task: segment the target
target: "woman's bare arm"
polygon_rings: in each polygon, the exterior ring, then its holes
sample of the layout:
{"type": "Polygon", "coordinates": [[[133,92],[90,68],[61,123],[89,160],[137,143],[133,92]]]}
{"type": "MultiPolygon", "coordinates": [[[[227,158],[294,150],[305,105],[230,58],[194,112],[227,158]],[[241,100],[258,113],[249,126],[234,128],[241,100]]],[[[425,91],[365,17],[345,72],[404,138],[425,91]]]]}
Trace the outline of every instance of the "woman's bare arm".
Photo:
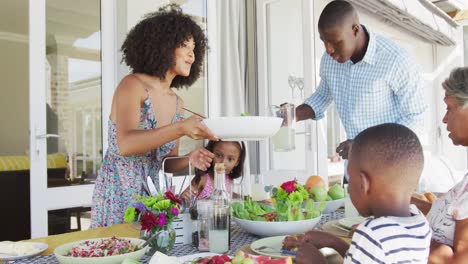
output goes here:
{"type": "Polygon", "coordinates": [[[444,244],[440,244],[434,241],[431,246],[431,250],[428,263],[468,263],[468,218],[463,220],[456,220],[454,239],[454,244],[453,248],[449,246],[444,244]]]}
{"type": "Polygon", "coordinates": [[[141,83],[134,77],[129,76],[122,80],[117,89],[114,100],[116,116],[117,130],[117,142],[121,155],[126,156],[142,154],[157,148],[169,142],[177,139],[185,135],[195,138],[208,138],[216,140],[214,136],[201,121],[201,117],[193,116],[180,122],[149,130],[138,129],[140,118],[141,105],[145,97],[144,88],[141,83]]]}

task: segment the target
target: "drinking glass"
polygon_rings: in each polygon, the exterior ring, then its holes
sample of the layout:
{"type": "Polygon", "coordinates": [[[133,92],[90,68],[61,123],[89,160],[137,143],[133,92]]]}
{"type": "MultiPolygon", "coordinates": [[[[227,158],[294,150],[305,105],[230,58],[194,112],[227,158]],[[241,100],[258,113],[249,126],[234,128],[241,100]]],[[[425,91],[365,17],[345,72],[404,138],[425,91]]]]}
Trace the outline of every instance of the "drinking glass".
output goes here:
{"type": "Polygon", "coordinates": [[[229,251],[229,239],[230,217],[230,206],[214,206],[210,207],[209,236],[209,251],[213,253],[225,253],[229,251]]]}
{"type": "Polygon", "coordinates": [[[197,207],[198,229],[198,250],[203,252],[205,251],[209,251],[209,220],[211,215],[209,211],[209,207],[212,201],[208,200],[198,200],[197,203],[197,207]]]}
{"type": "Polygon", "coordinates": [[[262,174],[254,174],[256,175],[251,175],[253,176],[251,180],[251,188],[252,200],[256,201],[263,200],[265,195],[264,186],[264,178],[262,174]]]}
{"type": "Polygon", "coordinates": [[[232,184],[230,191],[231,201],[232,202],[243,202],[243,199],[244,195],[242,182],[238,182],[234,181],[232,184]]]}

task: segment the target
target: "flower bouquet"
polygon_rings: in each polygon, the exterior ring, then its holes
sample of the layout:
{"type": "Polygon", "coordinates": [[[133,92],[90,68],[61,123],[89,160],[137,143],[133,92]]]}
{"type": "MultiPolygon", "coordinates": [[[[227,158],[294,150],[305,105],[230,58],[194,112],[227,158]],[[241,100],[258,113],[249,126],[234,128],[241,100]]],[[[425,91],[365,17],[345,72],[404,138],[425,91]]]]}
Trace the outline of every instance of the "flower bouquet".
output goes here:
{"type": "Polygon", "coordinates": [[[153,255],[157,251],[166,253],[172,249],[174,245],[176,236],[175,231],[171,226],[172,221],[178,217],[180,211],[181,199],[175,196],[172,192],[169,191],[164,193],[164,195],[160,194],[154,197],[147,197],[137,196],[135,201],[126,211],[124,217],[124,222],[137,222],[141,224],[141,238],[145,240],[149,241],[150,250],[147,254],[153,255]]]}

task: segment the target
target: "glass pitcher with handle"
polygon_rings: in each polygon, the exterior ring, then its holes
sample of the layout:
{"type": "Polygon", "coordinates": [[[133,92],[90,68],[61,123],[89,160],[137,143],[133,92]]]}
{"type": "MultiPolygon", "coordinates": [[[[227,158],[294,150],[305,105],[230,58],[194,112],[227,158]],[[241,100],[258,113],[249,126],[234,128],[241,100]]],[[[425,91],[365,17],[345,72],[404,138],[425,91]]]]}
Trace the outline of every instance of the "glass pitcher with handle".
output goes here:
{"type": "Polygon", "coordinates": [[[284,119],[279,130],[272,138],[272,142],[274,146],[274,151],[281,152],[291,151],[295,150],[295,128],[296,124],[295,119],[295,108],[294,104],[286,103],[276,107],[275,105],[270,106],[271,115],[277,117],[284,119]]]}

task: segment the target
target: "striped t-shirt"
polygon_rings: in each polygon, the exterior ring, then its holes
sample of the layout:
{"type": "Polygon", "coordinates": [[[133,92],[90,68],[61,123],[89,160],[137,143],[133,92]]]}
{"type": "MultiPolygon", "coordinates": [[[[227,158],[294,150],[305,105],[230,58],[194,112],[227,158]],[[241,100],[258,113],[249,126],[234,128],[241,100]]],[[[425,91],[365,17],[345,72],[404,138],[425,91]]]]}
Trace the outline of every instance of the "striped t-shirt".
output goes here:
{"type": "Polygon", "coordinates": [[[344,263],[427,263],[432,232],[430,227],[426,219],[420,211],[415,208],[411,207],[411,212],[414,216],[406,217],[381,217],[373,219],[369,219],[359,225],[352,238],[351,245],[345,257],[344,263]]]}

